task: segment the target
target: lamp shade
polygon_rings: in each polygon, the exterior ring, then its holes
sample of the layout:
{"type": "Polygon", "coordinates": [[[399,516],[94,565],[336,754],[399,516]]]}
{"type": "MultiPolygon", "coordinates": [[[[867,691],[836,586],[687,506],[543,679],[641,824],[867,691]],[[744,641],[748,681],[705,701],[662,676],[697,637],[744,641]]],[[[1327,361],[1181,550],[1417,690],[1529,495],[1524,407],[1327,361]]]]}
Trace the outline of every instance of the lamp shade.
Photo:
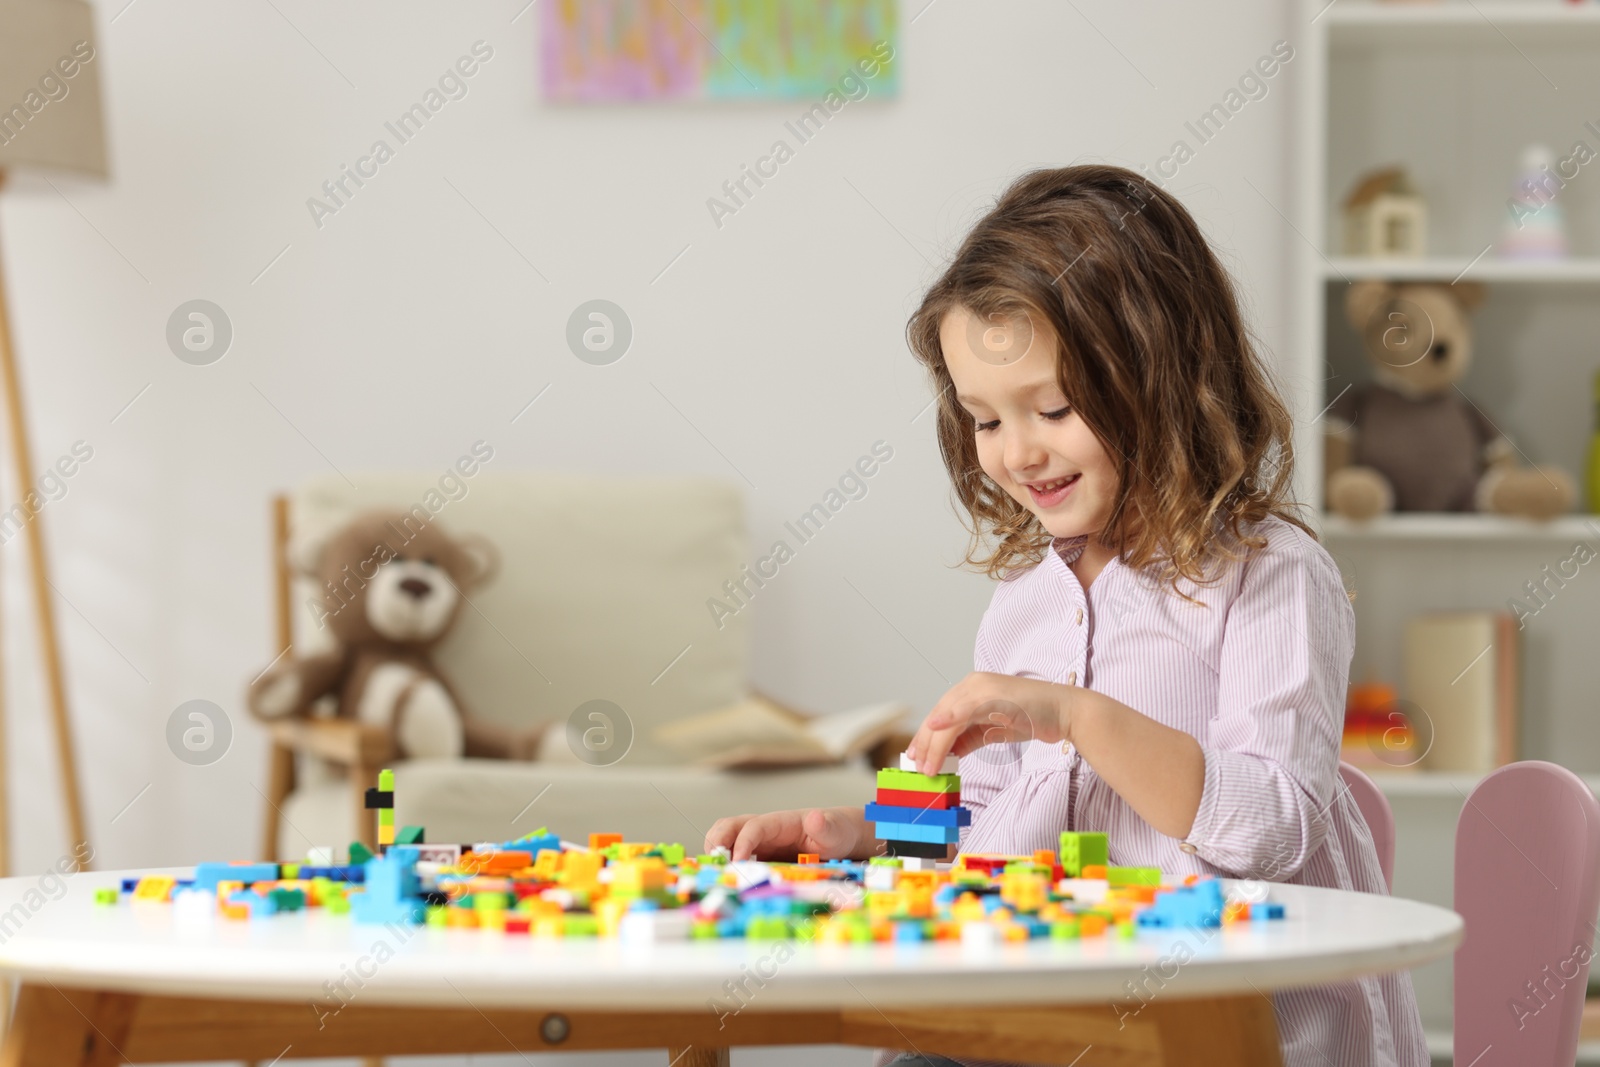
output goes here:
{"type": "Polygon", "coordinates": [[[33,166],[78,171],[104,177],[108,172],[99,76],[100,59],[94,41],[92,10],[86,0],[0,0],[0,170],[33,166]]]}

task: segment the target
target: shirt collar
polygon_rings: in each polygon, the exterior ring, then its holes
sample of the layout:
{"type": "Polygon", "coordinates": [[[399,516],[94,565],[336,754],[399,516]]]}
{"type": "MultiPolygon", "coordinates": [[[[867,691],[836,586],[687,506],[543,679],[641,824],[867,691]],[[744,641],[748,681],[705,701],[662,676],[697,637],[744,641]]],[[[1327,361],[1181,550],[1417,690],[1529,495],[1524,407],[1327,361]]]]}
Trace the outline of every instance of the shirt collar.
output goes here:
{"type": "Polygon", "coordinates": [[[1052,550],[1058,554],[1065,564],[1072,564],[1080,557],[1085,549],[1088,539],[1088,534],[1069,537],[1053,537],[1050,543],[1052,550]]]}

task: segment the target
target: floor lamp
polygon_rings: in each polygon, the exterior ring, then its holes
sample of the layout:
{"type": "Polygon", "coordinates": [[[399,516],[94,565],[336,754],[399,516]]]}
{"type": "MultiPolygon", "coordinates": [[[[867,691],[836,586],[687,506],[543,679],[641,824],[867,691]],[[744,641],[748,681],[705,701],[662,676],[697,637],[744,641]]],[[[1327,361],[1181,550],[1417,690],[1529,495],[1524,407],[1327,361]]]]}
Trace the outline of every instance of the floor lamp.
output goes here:
{"type": "MultiPolygon", "coordinates": [[[[92,10],[84,0],[0,0],[0,187],[9,171],[36,168],[108,176],[92,10]]],[[[7,305],[4,271],[0,268],[0,387],[3,391],[9,448],[29,554],[31,585],[73,855],[87,842],[40,515],[33,492],[34,467],[29,444],[7,305]]],[[[10,874],[9,786],[4,779],[3,691],[0,687],[0,875],[10,874]]],[[[5,247],[0,240],[0,266],[5,247]]]]}

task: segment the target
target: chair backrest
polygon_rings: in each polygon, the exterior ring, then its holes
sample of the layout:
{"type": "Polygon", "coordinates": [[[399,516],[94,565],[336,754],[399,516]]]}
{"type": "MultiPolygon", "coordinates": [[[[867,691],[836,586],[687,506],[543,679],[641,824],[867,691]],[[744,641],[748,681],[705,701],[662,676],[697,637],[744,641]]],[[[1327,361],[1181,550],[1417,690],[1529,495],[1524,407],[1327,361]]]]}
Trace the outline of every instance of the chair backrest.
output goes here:
{"type": "Polygon", "coordinates": [[[1454,906],[1465,922],[1464,939],[1454,958],[1454,1057],[1457,1064],[1481,1067],[1552,1067],[1574,1063],[1600,899],[1600,804],[1581,778],[1564,768],[1541,760],[1510,764],[1487,775],[1469,795],[1458,822],[1455,845],[1454,906]]]}
{"type": "MultiPolygon", "coordinates": [[[[732,705],[747,696],[748,613],[728,590],[750,597],[757,588],[749,574],[742,492],[728,481],[688,477],[611,477],[488,469],[471,464],[474,476],[458,477],[455,472],[351,473],[356,486],[337,474],[311,479],[289,494],[287,555],[304,563],[327,536],[358,511],[382,506],[404,512],[418,506],[449,535],[482,535],[498,549],[500,566],[489,583],[472,593],[451,634],[436,651],[436,661],[474,715],[511,726],[566,719],[589,700],[604,699],[623,709],[634,731],[629,764],[681,763],[681,758],[650,738],[651,730],[675,719],[732,705]],[[725,607],[713,614],[713,599],[725,607]]],[[[293,645],[308,652],[332,643],[308,604],[323,593],[310,578],[296,576],[291,599],[293,645]]]]}
{"type": "Polygon", "coordinates": [[[1339,766],[1341,776],[1351,793],[1367,825],[1375,845],[1386,888],[1392,891],[1395,848],[1395,823],[1391,807],[1387,798],[1373,780],[1357,767],[1342,761],[1339,766]]]}

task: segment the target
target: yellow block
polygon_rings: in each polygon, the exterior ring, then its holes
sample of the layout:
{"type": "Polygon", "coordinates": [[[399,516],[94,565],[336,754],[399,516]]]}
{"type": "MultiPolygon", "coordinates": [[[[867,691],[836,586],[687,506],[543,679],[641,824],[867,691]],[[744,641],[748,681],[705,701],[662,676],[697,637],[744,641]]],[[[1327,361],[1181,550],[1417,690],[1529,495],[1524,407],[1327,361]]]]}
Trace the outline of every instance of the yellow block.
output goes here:
{"type": "Polygon", "coordinates": [[[176,882],[175,877],[169,876],[146,875],[140,878],[132,895],[135,900],[160,901],[168,901],[176,882]]]}

